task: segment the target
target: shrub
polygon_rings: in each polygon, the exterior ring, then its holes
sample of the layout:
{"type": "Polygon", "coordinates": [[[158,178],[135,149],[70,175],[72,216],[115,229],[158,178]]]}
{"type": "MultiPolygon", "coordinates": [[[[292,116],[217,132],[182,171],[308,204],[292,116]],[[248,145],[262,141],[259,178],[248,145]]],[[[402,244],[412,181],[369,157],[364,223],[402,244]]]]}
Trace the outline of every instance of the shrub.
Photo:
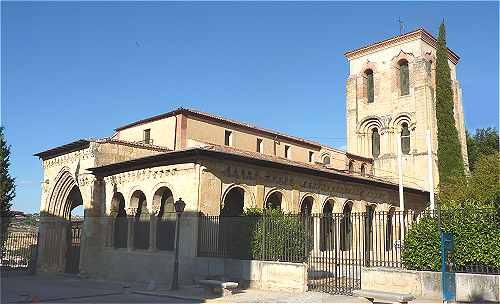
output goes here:
{"type": "MultiPolygon", "coordinates": [[[[452,258],[454,265],[457,269],[469,265],[479,265],[493,267],[500,267],[500,223],[499,216],[495,208],[464,208],[444,209],[439,212],[439,218],[425,214],[418,223],[412,226],[405,237],[402,252],[402,262],[409,269],[439,271],[441,262],[440,258],[440,230],[451,233],[454,238],[454,248],[452,258]]],[[[473,206],[478,204],[470,201],[469,204],[473,206]]]]}
{"type": "Polygon", "coordinates": [[[312,236],[308,234],[308,230],[306,225],[312,225],[311,218],[305,218],[298,216],[285,215],[280,209],[269,209],[262,211],[263,216],[257,221],[252,234],[252,240],[251,253],[252,257],[257,259],[274,260],[278,261],[282,260],[298,262],[303,261],[312,244],[312,236]]]}
{"type": "Polygon", "coordinates": [[[440,252],[440,237],[437,220],[427,213],[421,218],[419,222],[413,225],[406,234],[401,254],[402,261],[404,266],[409,269],[439,271],[441,263],[440,252]]]}

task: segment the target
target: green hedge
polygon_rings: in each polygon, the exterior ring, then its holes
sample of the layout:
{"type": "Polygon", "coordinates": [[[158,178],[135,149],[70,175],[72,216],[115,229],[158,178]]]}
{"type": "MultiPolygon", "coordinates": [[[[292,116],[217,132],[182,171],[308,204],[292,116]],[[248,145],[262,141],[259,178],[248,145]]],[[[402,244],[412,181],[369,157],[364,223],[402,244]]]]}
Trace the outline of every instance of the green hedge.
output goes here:
{"type": "Polygon", "coordinates": [[[259,219],[251,229],[251,254],[252,258],[257,259],[298,262],[303,261],[308,251],[312,246],[312,236],[306,232],[313,229],[307,229],[307,225],[312,225],[311,217],[305,218],[295,215],[286,215],[279,209],[268,209],[263,211],[258,209],[251,209],[246,212],[246,216],[259,216],[259,219]]]}
{"type": "Polygon", "coordinates": [[[428,214],[424,215],[420,221],[412,226],[405,237],[402,252],[403,265],[409,269],[439,271],[441,263],[440,258],[440,229],[453,235],[454,239],[453,263],[457,269],[469,265],[479,265],[493,267],[500,267],[500,216],[495,208],[483,208],[479,209],[451,209],[439,211],[439,216],[432,217],[428,214]]]}

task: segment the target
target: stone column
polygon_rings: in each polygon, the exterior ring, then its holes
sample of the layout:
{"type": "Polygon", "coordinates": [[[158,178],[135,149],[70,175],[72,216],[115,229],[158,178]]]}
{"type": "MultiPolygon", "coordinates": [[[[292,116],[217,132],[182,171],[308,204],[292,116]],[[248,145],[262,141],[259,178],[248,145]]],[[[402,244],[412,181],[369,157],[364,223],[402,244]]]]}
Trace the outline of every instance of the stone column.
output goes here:
{"type": "Polygon", "coordinates": [[[157,238],[158,234],[157,232],[158,228],[158,215],[160,210],[160,206],[153,206],[150,216],[150,228],[149,247],[149,251],[153,252],[158,250],[158,242],[157,238]]]}
{"type": "Polygon", "coordinates": [[[320,235],[321,231],[320,227],[321,221],[321,217],[319,216],[313,216],[313,233],[314,239],[313,252],[318,255],[319,255],[320,247],[320,235]]]}
{"type": "Polygon", "coordinates": [[[134,226],[135,221],[135,217],[137,213],[137,208],[128,208],[127,213],[128,234],[127,239],[127,245],[128,251],[133,251],[134,249],[134,238],[135,224],[134,226]]]}

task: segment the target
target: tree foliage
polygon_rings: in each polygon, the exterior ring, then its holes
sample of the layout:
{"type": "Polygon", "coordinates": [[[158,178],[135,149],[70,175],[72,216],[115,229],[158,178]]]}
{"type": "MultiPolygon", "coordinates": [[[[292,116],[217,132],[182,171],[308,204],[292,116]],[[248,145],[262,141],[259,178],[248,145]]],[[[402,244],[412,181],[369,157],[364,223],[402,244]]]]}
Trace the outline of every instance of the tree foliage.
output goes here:
{"type": "Polygon", "coordinates": [[[463,160],[461,152],[461,148],[454,118],[454,110],[453,93],[449,66],[448,61],[448,51],[446,43],[445,23],[441,23],[439,30],[438,43],[436,55],[436,107],[438,147],[437,156],[438,154],[438,164],[440,185],[445,184],[452,178],[461,178],[465,177],[463,160]]]}
{"type": "Polygon", "coordinates": [[[15,180],[11,177],[9,172],[10,162],[10,148],[7,144],[4,133],[4,128],[0,126],[0,217],[1,223],[0,227],[1,231],[0,238],[0,245],[2,249],[6,238],[8,225],[9,226],[12,215],[10,209],[12,204],[11,203],[15,196],[15,180]]]}
{"type": "MultiPolygon", "coordinates": [[[[419,222],[412,226],[405,237],[401,255],[403,263],[408,269],[439,271],[441,263],[440,258],[440,230],[451,233],[454,239],[454,247],[452,259],[455,267],[459,268],[464,266],[479,265],[493,267],[500,267],[500,221],[499,214],[492,207],[468,208],[441,209],[438,216],[432,217],[428,214],[424,215],[419,222]]],[[[468,206],[477,206],[477,202],[469,202],[468,206]]]]}
{"type": "Polygon", "coordinates": [[[469,168],[474,171],[477,160],[483,155],[488,155],[495,154],[499,152],[499,135],[497,130],[493,128],[489,127],[487,128],[476,129],[475,134],[471,135],[467,132],[466,134],[467,138],[467,147],[469,164],[469,168]]]}
{"type": "Polygon", "coordinates": [[[495,154],[483,155],[479,155],[478,159],[475,164],[475,168],[467,179],[459,178],[455,177],[450,179],[446,185],[442,185],[438,198],[438,203],[444,208],[462,208],[466,206],[470,208],[477,208],[499,206],[500,202],[500,152],[495,154]]]}

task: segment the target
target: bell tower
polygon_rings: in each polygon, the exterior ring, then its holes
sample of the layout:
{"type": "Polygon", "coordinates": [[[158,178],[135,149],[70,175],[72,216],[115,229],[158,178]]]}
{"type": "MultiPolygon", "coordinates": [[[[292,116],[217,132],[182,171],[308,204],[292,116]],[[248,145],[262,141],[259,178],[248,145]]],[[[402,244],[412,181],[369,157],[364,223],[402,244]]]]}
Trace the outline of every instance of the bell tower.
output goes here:
{"type": "MultiPolygon", "coordinates": [[[[346,87],[346,110],[347,152],[374,158],[374,175],[396,182],[398,181],[397,154],[397,139],[401,138],[403,169],[403,178],[406,186],[428,190],[428,185],[426,131],[430,130],[432,138],[434,188],[439,182],[437,162],[437,135],[435,93],[435,69],[437,40],[429,33],[421,28],[414,31],[387,39],[346,53],[350,69],[346,87]]],[[[453,51],[448,50],[448,61],[450,68],[454,101],[454,114],[465,165],[468,166],[461,88],[456,76],[456,68],[459,58],[453,51]]]]}

